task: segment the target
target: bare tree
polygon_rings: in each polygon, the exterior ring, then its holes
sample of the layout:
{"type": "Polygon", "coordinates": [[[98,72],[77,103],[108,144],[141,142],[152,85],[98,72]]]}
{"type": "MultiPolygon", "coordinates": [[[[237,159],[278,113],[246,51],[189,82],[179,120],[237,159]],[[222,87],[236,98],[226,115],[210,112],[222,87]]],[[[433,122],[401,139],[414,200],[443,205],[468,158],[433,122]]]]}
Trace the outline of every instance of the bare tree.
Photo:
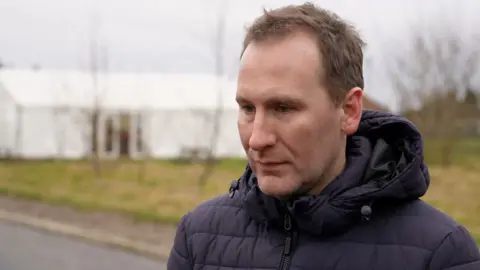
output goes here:
{"type": "Polygon", "coordinates": [[[101,177],[101,168],[100,147],[103,146],[99,143],[100,131],[98,128],[100,124],[100,117],[102,114],[102,102],[104,95],[104,88],[100,84],[99,76],[101,71],[107,68],[108,60],[107,47],[101,43],[99,32],[100,23],[97,16],[94,14],[90,17],[89,48],[89,72],[92,80],[93,96],[91,106],[87,106],[84,119],[85,129],[85,136],[86,144],[91,146],[88,150],[90,155],[95,178],[98,181],[101,177]]]}
{"type": "MultiPolygon", "coordinates": [[[[151,151],[152,151],[151,147],[150,142],[149,130],[145,130],[146,125],[145,124],[145,114],[139,112],[136,116],[136,120],[134,123],[134,129],[132,133],[136,135],[133,135],[134,141],[130,141],[136,146],[132,148],[137,149],[137,158],[140,159],[138,165],[137,182],[144,182],[146,178],[147,174],[148,161],[152,155],[151,151]]],[[[151,115],[152,113],[149,109],[146,115],[151,115]]]]}
{"type": "MultiPolygon", "coordinates": [[[[221,123],[224,112],[224,100],[225,82],[233,76],[226,64],[228,57],[226,57],[226,25],[228,16],[227,12],[230,4],[230,0],[218,0],[216,3],[217,9],[215,13],[216,15],[213,24],[206,23],[198,24],[202,26],[208,25],[206,30],[208,34],[205,36],[203,31],[192,31],[192,28],[184,29],[189,36],[195,38],[201,44],[206,44],[208,47],[210,58],[213,62],[213,72],[216,78],[215,87],[215,107],[210,111],[192,109],[191,112],[196,117],[200,117],[207,127],[207,145],[204,147],[184,148],[181,160],[188,158],[190,162],[194,160],[201,160],[204,166],[198,178],[197,183],[199,190],[202,190],[210,177],[214,172],[217,161],[216,156],[221,129],[221,123]]],[[[209,9],[213,5],[208,5],[209,9]]],[[[207,14],[210,19],[210,14],[207,14]]]]}
{"type": "Polygon", "coordinates": [[[211,129],[209,133],[209,137],[208,148],[204,164],[203,170],[199,177],[197,182],[199,190],[202,190],[205,186],[208,180],[215,171],[216,159],[216,155],[221,128],[221,123],[223,115],[223,93],[225,89],[224,78],[227,77],[227,71],[225,67],[226,58],[225,55],[225,41],[227,14],[229,2],[228,0],[221,0],[216,15],[215,27],[212,33],[211,39],[211,47],[214,60],[214,71],[217,79],[216,84],[216,104],[213,113],[210,118],[210,121],[207,120],[211,129]]]}
{"type": "Polygon", "coordinates": [[[462,115],[460,99],[472,81],[478,71],[480,56],[480,41],[479,36],[471,36],[469,40],[461,36],[451,27],[446,27],[436,21],[436,28],[432,25],[423,29],[417,25],[411,30],[408,42],[409,47],[408,57],[395,57],[393,67],[387,68],[393,85],[398,97],[400,110],[416,124],[424,135],[434,137],[442,141],[442,159],[443,165],[450,165],[454,146],[462,126],[460,119],[462,115]]]}

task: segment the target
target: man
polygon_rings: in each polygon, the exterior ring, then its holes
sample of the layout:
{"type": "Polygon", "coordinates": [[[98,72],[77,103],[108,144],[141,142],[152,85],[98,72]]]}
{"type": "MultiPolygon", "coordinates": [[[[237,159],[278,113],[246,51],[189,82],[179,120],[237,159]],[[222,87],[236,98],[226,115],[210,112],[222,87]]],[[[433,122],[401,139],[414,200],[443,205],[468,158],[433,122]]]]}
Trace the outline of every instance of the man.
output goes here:
{"type": "Polygon", "coordinates": [[[417,129],[406,119],[387,113],[362,110],[362,89],[364,85],[362,73],[362,41],[355,29],[333,14],[307,3],[299,6],[289,6],[266,12],[253,23],[246,34],[238,78],[237,100],[239,105],[238,127],[241,141],[248,157],[248,166],[239,180],[232,183],[229,194],[215,198],[200,205],[181,219],[168,263],[168,269],[326,269],[345,270],[406,269],[411,270],[430,269],[469,270],[480,269],[480,254],[471,236],[466,229],[444,214],[419,199],[426,192],[430,181],[427,169],[423,162],[422,139],[417,129]]]}

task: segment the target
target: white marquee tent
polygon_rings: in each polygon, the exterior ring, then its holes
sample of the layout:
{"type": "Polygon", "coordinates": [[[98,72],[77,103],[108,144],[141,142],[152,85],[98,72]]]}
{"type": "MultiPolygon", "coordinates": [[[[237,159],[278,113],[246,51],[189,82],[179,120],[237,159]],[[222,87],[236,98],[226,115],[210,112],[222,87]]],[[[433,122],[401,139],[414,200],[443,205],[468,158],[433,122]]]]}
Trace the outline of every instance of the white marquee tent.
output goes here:
{"type": "Polygon", "coordinates": [[[100,156],[114,158],[124,155],[137,158],[147,155],[154,158],[167,158],[178,157],[188,149],[209,149],[213,131],[214,115],[221,115],[215,155],[219,157],[243,157],[244,153],[239,140],[236,124],[238,110],[234,100],[235,90],[235,83],[212,75],[198,74],[156,74],[104,73],[94,76],[88,72],[74,71],[0,69],[0,154],[8,154],[20,158],[82,158],[91,154],[92,144],[96,140],[100,156]],[[217,102],[219,90],[221,89],[221,101],[217,102]],[[97,120],[92,121],[92,115],[98,115],[97,120]],[[95,122],[97,127],[94,133],[92,127],[95,122]],[[223,112],[216,114],[220,106],[223,112]]]}

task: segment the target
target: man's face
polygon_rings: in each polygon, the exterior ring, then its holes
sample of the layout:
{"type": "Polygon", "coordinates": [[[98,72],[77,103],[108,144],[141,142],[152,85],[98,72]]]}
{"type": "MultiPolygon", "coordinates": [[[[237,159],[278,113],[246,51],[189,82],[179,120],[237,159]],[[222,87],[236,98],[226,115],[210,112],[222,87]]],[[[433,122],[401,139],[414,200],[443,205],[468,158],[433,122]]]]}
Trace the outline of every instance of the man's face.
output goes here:
{"type": "MultiPolygon", "coordinates": [[[[241,61],[238,79],[237,100],[240,107],[238,122],[240,138],[252,168],[258,179],[259,186],[264,194],[279,197],[286,197],[299,193],[311,192],[317,188],[322,178],[335,177],[329,175],[340,159],[344,158],[346,133],[352,133],[358,125],[359,114],[351,118],[344,106],[335,106],[321,82],[319,75],[323,71],[315,40],[306,33],[298,33],[282,39],[250,44],[245,51],[241,61]]],[[[353,96],[361,101],[361,91],[357,90],[353,96]]]]}

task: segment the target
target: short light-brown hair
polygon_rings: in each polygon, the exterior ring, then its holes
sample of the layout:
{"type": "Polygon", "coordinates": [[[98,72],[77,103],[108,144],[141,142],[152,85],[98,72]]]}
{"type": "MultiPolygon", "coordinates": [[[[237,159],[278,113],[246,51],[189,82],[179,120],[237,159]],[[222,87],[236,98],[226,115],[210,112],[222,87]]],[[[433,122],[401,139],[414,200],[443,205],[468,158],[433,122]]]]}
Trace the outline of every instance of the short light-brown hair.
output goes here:
{"type": "Polygon", "coordinates": [[[363,48],[365,44],[356,29],[351,25],[334,13],[318,7],[309,2],[299,5],[290,5],[268,11],[264,9],[264,13],[254,21],[252,25],[248,27],[243,44],[242,56],[248,45],[252,42],[260,42],[273,39],[281,39],[297,31],[306,31],[311,34],[316,38],[324,70],[323,74],[319,74],[321,83],[325,83],[329,94],[335,104],[339,104],[344,97],[347,91],[355,87],[364,88],[363,69],[363,48]]]}

